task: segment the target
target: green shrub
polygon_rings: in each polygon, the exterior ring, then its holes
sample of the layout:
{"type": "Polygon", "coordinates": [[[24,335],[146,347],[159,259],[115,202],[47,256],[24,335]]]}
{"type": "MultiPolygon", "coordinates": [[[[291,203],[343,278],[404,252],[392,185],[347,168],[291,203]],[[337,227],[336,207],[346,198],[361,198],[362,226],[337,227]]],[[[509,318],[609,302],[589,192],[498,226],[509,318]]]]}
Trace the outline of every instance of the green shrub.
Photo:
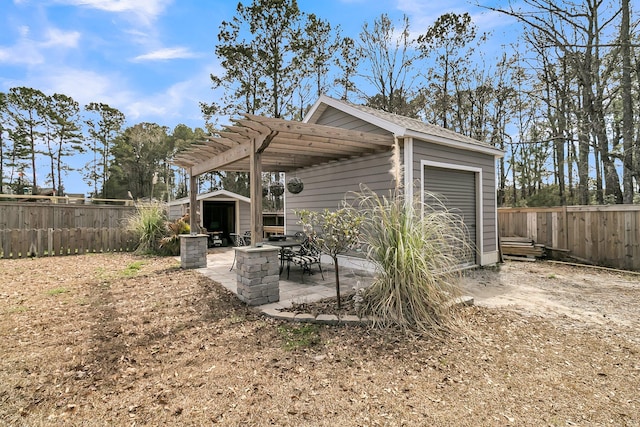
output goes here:
{"type": "Polygon", "coordinates": [[[424,198],[429,200],[429,207],[418,200],[405,204],[405,199],[396,193],[384,198],[365,188],[357,196],[357,207],[364,211],[364,222],[362,228],[362,236],[368,246],[368,258],[375,264],[376,274],[373,284],[362,293],[362,302],[359,306],[360,314],[372,316],[379,326],[398,326],[408,331],[435,333],[450,330],[455,323],[455,314],[452,309],[451,301],[460,295],[459,287],[460,265],[471,249],[466,238],[466,230],[460,217],[449,212],[431,193],[424,198]]]}
{"type": "Polygon", "coordinates": [[[168,222],[165,224],[167,233],[161,240],[159,245],[163,253],[172,256],[179,255],[180,251],[180,240],[179,236],[182,234],[190,234],[190,225],[182,219],[179,219],[174,222],[168,222]]]}

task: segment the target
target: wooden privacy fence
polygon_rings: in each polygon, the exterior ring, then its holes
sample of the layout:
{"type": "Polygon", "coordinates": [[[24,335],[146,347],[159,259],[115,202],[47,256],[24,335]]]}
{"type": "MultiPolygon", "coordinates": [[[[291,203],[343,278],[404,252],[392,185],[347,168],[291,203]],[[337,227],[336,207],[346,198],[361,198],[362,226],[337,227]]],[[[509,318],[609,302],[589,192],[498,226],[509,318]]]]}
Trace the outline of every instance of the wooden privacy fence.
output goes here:
{"type": "Polygon", "coordinates": [[[0,207],[0,230],[13,229],[39,229],[92,228],[121,228],[124,220],[136,212],[136,208],[132,206],[90,205],[71,204],[67,205],[49,203],[1,202],[0,207]]]}
{"type": "Polygon", "coordinates": [[[598,265],[636,271],[640,271],[640,205],[622,205],[590,206],[573,206],[546,208],[498,208],[499,233],[500,237],[515,236],[527,237],[550,248],[569,251],[570,256],[598,265]]]}
{"type": "Polygon", "coordinates": [[[0,258],[23,258],[31,256],[52,256],[71,255],[102,252],[126,252],[133,251],[137,243],[130,232],[120,228],[74,228],[56,229],[51,228],[47,229],[10,229],[0,230],[0,258]]]}

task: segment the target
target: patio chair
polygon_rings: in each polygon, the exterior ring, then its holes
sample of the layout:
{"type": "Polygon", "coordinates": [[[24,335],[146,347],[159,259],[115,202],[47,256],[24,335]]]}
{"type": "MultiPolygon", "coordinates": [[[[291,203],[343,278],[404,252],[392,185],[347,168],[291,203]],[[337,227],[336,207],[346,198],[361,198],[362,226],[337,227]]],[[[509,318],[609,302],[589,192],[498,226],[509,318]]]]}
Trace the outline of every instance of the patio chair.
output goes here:
{"type": "Polygon", "coordinates": [[[287,261],[287,279],[289,279],[290,269],[291,263],[300,266],[302,270],[302,280],[304,283],[304,275],[306,271],[309,275],[313,274],[311,267],[315,264],[317,264],[323,280],[324,280],[324,277],[321,266],[321,252],[317,246],[311,240],[307,239],[302,244],[299,252],[292,255],[287,261]]]}
{"type": "Polygon", "coordinates": [[[294,246],[290,248],[285,248],[282,252],[286,261],[290,260],[288,259],[296,255],[300,255],[300,251],[303,250],[302,247],[307,243],[307,238],[303,231],[298,231],[293,236],[294,240],[298,242],[303,242],[301,246],[296,247],[294,246]]]}
{"type": "MultiPolygon", "coordinates": [[[[234,248],[235,247],[246,246],[246,242],[244,236],[236,233],[229,233],[230,237],[233,243],[234,248]]],[[[236,253],[234,249],[234,258],[231,266],[230,271],[233,270],[236,260],[236,253]]]]}

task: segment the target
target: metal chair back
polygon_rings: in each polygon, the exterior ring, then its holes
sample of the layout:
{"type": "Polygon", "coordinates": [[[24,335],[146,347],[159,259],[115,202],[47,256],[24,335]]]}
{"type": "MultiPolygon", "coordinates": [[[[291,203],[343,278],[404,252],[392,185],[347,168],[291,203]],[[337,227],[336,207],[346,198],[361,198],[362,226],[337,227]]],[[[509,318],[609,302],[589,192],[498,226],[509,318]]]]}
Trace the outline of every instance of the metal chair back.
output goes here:
{"type": "Polygon", "coordinates": [[[245,236],[235,233],[230,233],[229,235],[233,242],[234,246],[246,246],[245,236]]]}

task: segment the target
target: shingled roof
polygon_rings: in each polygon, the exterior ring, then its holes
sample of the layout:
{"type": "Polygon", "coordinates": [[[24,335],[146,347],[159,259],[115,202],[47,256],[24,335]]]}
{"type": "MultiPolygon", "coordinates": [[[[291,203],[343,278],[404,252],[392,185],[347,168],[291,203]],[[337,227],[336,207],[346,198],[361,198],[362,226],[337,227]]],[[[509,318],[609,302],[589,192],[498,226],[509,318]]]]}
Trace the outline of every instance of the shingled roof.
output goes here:
{"type": "Polygon", "coordinates": [[[455,145],[458,148],[483,152],[501,157],[504,152],[489,144],[444,128],[415,119],[391,113],[377,109],[336,99],[323,95],[317,101],[306,116],[304,121],[308,123],[315,123],[320,117],[327,107],[332,107],[371,123],[390,132],[396,137],[402,138],[411,137],[436,143],[455,145]]]}

